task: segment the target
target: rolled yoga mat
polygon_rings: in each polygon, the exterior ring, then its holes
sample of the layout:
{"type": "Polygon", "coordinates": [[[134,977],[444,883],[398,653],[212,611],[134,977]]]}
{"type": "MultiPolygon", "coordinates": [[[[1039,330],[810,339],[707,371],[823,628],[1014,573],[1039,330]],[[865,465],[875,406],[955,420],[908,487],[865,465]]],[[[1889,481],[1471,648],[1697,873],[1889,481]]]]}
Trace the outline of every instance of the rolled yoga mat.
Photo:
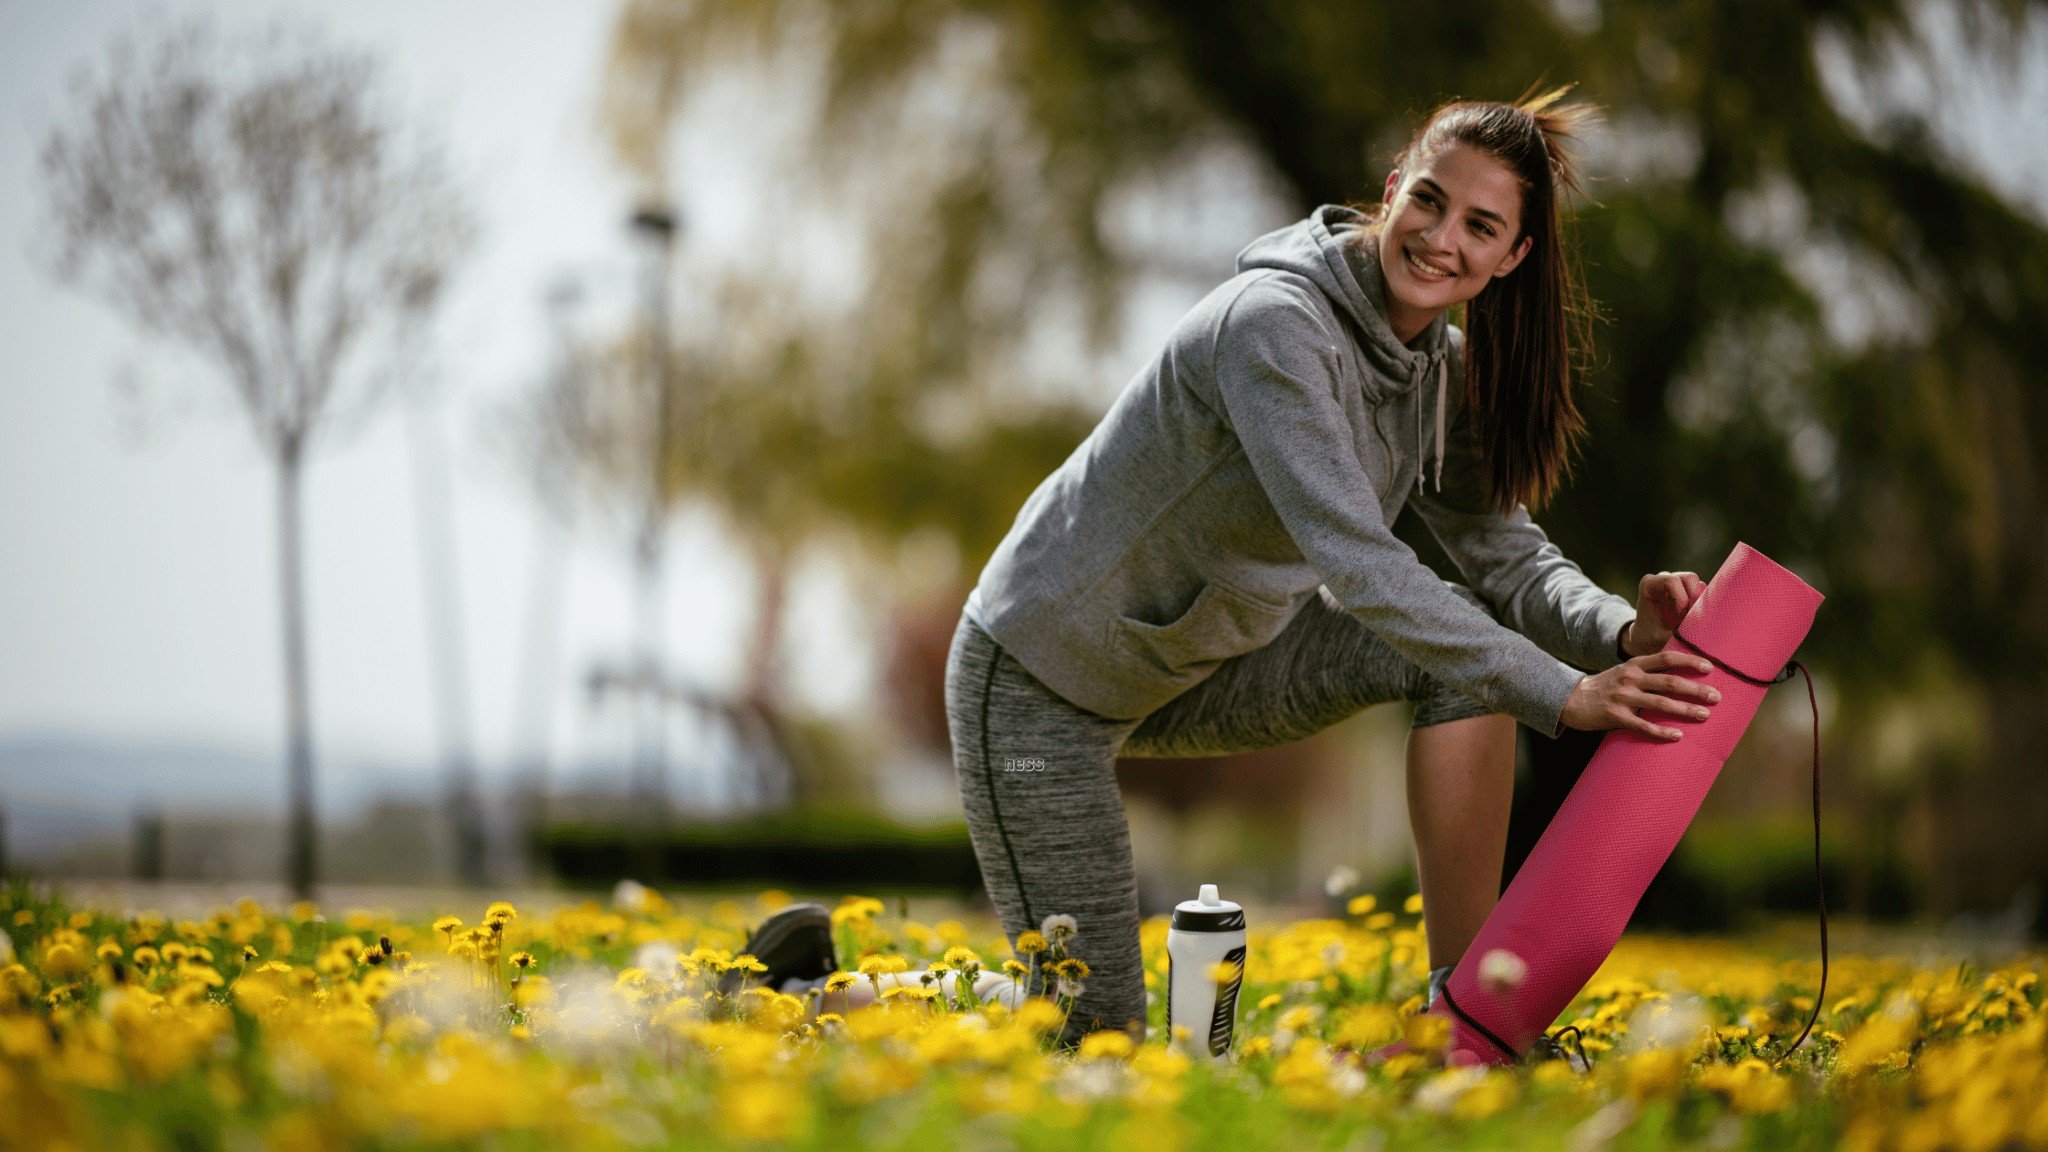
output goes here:
{"type": "MultiPolygon", "coordinates": [[[[1646,713],[1660,725],[1684,731],[1681,740],[1666,741],[1627,730],[1610,731],[1429,1010],[1452,1021],[1449,1058],[1454,1063],[1511,1064],[1538,1042],[1611,953],[1648,885],[1676,848],[1724,763],[1752,721],[1769,686],[1791,676],[1792,657],[1808,633],[1823,596],[1798,577],[1745,544],[1738,542],[1665,646],[1704,657],[1715,666],[1709,673],[1674,670],[1671,674],[1706,680],[1722,694],[1703,721],[1655,711],[1646,713]],[[1526,965],[1526,976],[1512,988],[1490,990],[1479,977],[1483,957],[1497,949],[1512,953],[1526,965]]],[[[1818,796],[1818,735],[1815,740],[1816,831],[1818,796]]]]}

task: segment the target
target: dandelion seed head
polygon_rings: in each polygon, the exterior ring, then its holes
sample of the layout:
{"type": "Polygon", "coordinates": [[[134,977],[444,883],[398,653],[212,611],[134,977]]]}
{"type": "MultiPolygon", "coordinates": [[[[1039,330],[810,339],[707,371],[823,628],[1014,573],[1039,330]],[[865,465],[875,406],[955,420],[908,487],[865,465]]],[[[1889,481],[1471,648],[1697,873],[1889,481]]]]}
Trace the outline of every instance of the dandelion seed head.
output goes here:
{"type": "Polygon", "coordinates": [[[1329,898],[1338,898],[1356,886],[1361,881],[1357,871],[1349,866],[1339,865],[1329,873],[1324,882],[1324,889],[1329,898]]]}

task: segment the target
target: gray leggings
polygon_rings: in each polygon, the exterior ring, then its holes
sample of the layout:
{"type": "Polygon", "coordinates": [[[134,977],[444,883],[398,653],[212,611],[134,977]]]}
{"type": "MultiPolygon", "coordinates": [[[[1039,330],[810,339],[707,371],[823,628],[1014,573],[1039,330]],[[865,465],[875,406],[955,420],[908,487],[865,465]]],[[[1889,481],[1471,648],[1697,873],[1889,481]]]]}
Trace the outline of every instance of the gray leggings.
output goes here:
{"type": "MultiPolygon", "coordinates": [[[[1114,772],[1117,756],[1202,757],[1272,747],[1302,739],[1377,703],[1408,700],[1417,704],[1411,728],[1489,714],[1491,709],[1424,673],[1324,593],[1310,601],[1269,645],[1224,661],[1208,678],[1143,718],[1117,721],[1076,706],[1044,685],[964,612],[949,651],[945,690],[956,772],[968,826],[986,886],[1010,940],[1056,912],[1075,916],[1080,927],[1068,950],[1091,968],[1063,1040],[1107,1026],[1143,1031],[1146,1007],[1135,874],[1127,820],[1114,772]]],[[[1487,610],[1477,593],[1453,583],[1451,589],[1487,610]]]]}

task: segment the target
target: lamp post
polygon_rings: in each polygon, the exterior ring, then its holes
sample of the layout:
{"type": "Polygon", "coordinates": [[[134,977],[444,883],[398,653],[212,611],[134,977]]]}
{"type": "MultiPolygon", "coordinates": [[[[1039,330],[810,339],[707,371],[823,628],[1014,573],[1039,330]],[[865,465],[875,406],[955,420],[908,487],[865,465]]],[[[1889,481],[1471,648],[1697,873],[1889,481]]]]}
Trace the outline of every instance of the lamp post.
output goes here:
{"type": "Polygon", "coordinates": [[[635,544],[637,617],[635,678],[645,690],[634,693],[634,756],[630,793],[636,815],[648,823],[666,823],[669,802],[666,757],[666,708],[659,687],[663,681],[662,597],[667,522],[675,483],[675,386],[669,334],[671,273],[678,220],[673,210],[658,203],[639,207],[629,219],[629,227],[643,249],[643,295],[648,356],[648,382],[653,391],[652,427],[648,445],[646,501],[635,544]]]}

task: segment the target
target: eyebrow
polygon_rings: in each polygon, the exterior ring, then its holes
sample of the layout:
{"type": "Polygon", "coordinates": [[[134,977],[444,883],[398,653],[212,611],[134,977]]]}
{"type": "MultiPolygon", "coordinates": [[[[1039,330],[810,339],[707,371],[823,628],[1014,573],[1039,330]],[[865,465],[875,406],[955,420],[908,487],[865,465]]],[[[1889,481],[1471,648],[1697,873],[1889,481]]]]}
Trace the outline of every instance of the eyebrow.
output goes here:
{"type": "MultiPolygon", "coordinates": [[[[1475,214],[1485,217],[1497,222],[1500,227],[1506,229],[1507,222],[1504,217],[1488,209],[1475,206],[1472,210],[1475,214]]],[[[1419,185],[1424,185],[1441,197],[1448,199],[1448,194],[1437,182],[1426,176],[1416,178],[1419,185]]]]}

